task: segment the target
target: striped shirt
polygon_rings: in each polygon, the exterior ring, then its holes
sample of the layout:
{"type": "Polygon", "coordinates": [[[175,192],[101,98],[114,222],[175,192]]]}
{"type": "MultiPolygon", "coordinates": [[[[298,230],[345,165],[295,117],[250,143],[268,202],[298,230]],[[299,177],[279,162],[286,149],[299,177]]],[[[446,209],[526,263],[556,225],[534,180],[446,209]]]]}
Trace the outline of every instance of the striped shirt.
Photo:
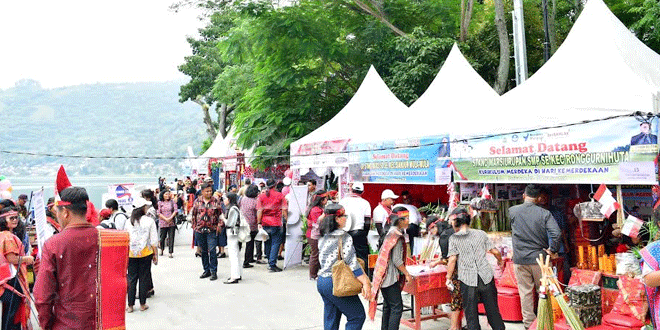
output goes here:
{"type": "Polygon", "coordinates": [[[448,256],[458,256],[457,265],[458,279],[468,286],[477,287],[478,280],[477,276],[481,277],[484,284],[490,283],[493,278],[493,271],[486,257],[486,253],[494,248],[492,244],[484,231],[469,228],[467,231],[459,231],[453,234],[449,239],[449,251],[448,256]]]}
{"type": "Polygon", "coordinates": [[[342,239],[342,258],[357,277],[363,274],[363,272],[358,262],[353,244],[352,237],[347,233],[341,229],[337,229],[331,233],[325,235],[320,238],[318,243],[319,247],[319,260],[321,268],[317,276],[324,277],[332,277],[332,267],[338,259],[338,244],[340,239],[342,239]]]}

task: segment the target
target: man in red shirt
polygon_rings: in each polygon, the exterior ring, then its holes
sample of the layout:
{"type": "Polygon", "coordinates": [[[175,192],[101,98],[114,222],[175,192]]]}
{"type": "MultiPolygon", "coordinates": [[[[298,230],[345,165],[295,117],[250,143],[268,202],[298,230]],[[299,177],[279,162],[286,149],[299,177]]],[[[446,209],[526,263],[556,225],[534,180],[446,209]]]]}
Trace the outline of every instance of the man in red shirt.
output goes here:
{"type": "Polygon", "coordinates": [[[57,201],[54,208],[55,214],[63,230],[45,242],[42,253],[40,267],[33,291],[41,328],[45,330],[120,328],[125,326],[124,310],[126,301],[128,252],[128,233],[114,230],[99,231],[86,219],[88,196],[86,190],[80,187],[68,187],[61,192],[61,201],[57,201]],[[114,285],[101,286],[106,282],[114,285]]]}
{"type": "Polygon", "coordinates": [[[268,190],[264,193],[260,194],[257,200],[257,223],[269,234],[269,238],[265,243],[265,250],[269,252],[269,270],[272,272],[279,272],[283,270],[276,266],[280,245],[283,243],[284,235],[282,227],[283,223],[283,219],[287,219],[287,202],[283,195],[275,189],[276,182],[272,179],[267,179],[267,186],[268,190]]]}

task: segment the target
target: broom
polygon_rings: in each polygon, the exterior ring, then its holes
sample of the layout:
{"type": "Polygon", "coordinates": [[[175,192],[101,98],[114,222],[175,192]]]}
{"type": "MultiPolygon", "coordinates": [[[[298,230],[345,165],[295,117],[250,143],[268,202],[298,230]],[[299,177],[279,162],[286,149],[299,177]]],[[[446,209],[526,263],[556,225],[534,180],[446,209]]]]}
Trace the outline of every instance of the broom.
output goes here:
{"type": "Polygon", "coordinates": [[[554,330],[554,322],[552,309],[551,304],[548,298],[549,294],[549,281],[546,274],[544,271],[544,267],[542,257],[536,260],[542,270],[542,274],[539,293],[538,311],[537,318],[537,330],[554,330]]]}
{"type": "MultiPolygon", "coordinates": [[[[562,293],[560,284],[559,283],[550,267],[550,258],[548,255],[544,266],[538,259],[537,261],[541,266],[542,274],[547,280],[550,292],[553,294],[570,328],[574,330],[584,330],[584,326],[573,309],[568,304],[565,294],[562,293]]],[[[542,255],[540,255],[540,260],[543,260],[542,255]]]]}

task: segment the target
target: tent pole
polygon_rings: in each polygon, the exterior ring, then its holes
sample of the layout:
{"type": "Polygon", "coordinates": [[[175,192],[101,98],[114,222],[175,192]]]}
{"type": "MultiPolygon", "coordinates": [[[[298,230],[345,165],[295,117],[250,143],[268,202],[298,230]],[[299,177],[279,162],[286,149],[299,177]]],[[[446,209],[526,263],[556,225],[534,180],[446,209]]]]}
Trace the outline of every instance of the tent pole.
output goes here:
{"type": "Polygon", "coordinates": [[[617,213],[617,223],[620,229],[621,228],[623,227],[624,219],[625,219],[623,209],[623,208],[622,188],[620,184],[616,186],[616,198],[617,200],[620,204],[619,209],[617,213]]]}

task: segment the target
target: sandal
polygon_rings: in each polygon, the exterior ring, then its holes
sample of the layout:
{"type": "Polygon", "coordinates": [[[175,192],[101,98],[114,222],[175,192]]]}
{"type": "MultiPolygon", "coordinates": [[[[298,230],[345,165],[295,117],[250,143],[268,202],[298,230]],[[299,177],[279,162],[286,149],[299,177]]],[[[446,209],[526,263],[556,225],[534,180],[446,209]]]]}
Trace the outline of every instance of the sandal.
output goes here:
{"type": "Polygon", "coordinates": [[[140,308],[141,311],[145,311],[150,308],[149,307],[149,306],[145,304],[146,305],[141,305],[140,308]]]}
{"type": "Polygon", "coordinates": [[[126,312],[128,313],[132,313],[134,310],[135,309],[131,306],[129,306],[126,308],[126,312]]]}

